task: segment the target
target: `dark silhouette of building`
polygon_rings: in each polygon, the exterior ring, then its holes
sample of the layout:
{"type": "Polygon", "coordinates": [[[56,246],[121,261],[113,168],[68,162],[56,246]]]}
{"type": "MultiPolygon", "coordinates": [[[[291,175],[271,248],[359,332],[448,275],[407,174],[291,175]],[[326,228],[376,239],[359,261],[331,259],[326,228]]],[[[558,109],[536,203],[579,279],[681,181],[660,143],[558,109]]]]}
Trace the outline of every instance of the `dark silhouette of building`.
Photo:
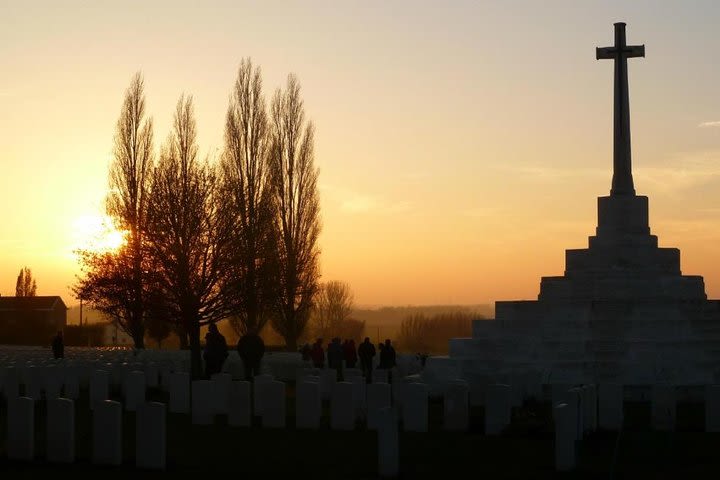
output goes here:
{"type": "Polygon", "coordinates": [[[67,321],[67,308],[60,296],[46,296],[20,297],[9,296],[0,298],[0,343],[7,344],[38,345],[48,346],[56,333],[64,329],[67,321]]]}

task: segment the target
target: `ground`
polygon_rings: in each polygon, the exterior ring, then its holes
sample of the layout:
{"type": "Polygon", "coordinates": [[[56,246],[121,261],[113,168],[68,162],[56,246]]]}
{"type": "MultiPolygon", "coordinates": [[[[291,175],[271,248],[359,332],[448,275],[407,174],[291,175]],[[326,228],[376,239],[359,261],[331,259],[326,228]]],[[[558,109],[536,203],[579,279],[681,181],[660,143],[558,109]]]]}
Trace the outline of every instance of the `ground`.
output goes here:
{"type": "MultiPolygon", "coordinates": [[[[626,424],[623,433],[600,432],[587,437],[580,446],[579,468],[573,473],[559,474],[554,471],[553,434],[549,403],[529,403],[513,410],[513,424],[503,435],[492,437],[483,436],[483,408],[472,408],[470,432],[464,433],[443,432],[441,428],[442,400],[435,400],[430,403],[430,433],[399,433],[401,479],[434,479],[467,477],[520,479],[567,478],[600,479],[617,478],[707,478],[715,476],[720,469],[720,434],[703,433],[703,404],[681,403],[678,407],[678,430],[672,433],[655,432],[650,429],[650,403],[626,403],[626,424]]],[[[293,416],[294,392],[291,385],[288,391],[287,428],[283,430],[263,429],[259,424],[249,428],[229,427],[221,416],[213,426],[192,426],[189,415],[168,414],[168,464],[165,476],[246,473],[261,475],[266,478],[365,479],[377,478],[377,435],[359,426],[354,432],[330,431],[326,421],[320,431],[295,430],[293,416]]],[[[136,477],[158,478],[164,474],[134,469],[135,414],[124,413],[124,464],[117,468],[101,468],[90,464],[92,438],[91,417],[86,400],[79,400],[76,406],[77,462],[69,467],[43,462],[45,437],[44,404],[40,401],[36,407],[36,462],[8,462],[5,458],[6,426],[6,406],[0,402],[0,471],[30,473],[34,476],[47,476],[67,473],[75,478],[119,478],[136,477]]],[[[150,395],[155,400],[165,400],[165,393],[151,390],[150,395]]]]}

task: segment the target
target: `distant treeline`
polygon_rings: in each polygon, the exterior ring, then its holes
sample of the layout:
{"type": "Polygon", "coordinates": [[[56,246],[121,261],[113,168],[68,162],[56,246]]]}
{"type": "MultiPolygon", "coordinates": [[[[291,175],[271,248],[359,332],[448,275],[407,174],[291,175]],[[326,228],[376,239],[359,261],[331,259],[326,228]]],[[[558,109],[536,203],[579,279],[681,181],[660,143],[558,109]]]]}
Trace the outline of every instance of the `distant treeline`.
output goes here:
{"type": "Polygon", "coordinates": [[[446,354],[448,350],[448,342],[450,338],[471,336],[471,320],[492,318],[494,314],[493,308],[485,303],[476,305],[444,305],[383,307],[375,309],[354,309],[351,317],[365,322],[365,334],[376,344],[387,338],[391,339],[399,352],[412,353],[446,354]]]}

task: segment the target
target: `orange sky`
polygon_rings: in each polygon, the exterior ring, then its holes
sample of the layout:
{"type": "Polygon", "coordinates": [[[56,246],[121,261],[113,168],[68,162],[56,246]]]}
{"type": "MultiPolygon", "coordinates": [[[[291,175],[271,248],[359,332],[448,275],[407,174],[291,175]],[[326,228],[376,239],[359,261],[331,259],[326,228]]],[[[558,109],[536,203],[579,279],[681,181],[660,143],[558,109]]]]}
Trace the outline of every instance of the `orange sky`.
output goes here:
{"type": "Polygon", "coordinates": [[[321,238],[323,279],[348,281],[361,305],[474,303],[536,298],[540,275],[562,275],[565,249],[584,247],[596,224],[596,197],[609,193],[612,158],[612,62],[595,60],[595,47],[613,44],[613,21],[627,21],[628,43],[646,45],[646,58],[630,60],[629,72],[635,190],[650,197],[651,227],[662,245],[681,248],[683,273],[704,275],[709,297],[720,298],[720,94],[720,69],[714,57],[720,49],[720,3],[714,2],[528,1],[481,2],[255,2],[128,2],[0,2],[0,159],[3,169],[0,196],[4,217],[0,241],[0,294],[13,295],[16,275],[24,264],[34,270],[40,294],[58,294],[72,304],[69,288],[78,269],[71,250],[84,243],[102,210],[114,128],[124,92],[134,72],[142,69],[157,143],[166,137],[176,99],[184,92],[194,94],[201,150],[215,155],[222,146],[223,124],[229,91],[241,58],[249,56],[262,67],[268,98],[291,71],[301,79],[307,114],[316,124],[316,161],[320,171],[323,230],[321,238]]]}

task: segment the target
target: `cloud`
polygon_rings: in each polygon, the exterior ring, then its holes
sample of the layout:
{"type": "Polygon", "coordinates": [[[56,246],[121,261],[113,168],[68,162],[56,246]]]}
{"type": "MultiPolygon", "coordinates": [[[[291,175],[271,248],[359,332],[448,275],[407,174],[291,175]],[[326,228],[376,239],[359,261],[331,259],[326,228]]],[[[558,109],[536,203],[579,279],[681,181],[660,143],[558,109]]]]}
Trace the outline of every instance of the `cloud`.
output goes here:
{"type": "Polygon", "coordinates": [[[334,188],[334,196],[340,197],[340,208],[343,212],[353,214],[364,214],[368,213],[393,215],[406,213],[412,210],[412,203],[405,200],[391,200],[382,196],[359,193],[344,189],[334,188]]]}
{"type": "Polygon", "coordinates": [[[683,153],[673,156],[668,164],[635,168],[633,173],[635,178],[635,183],[650,184],[657,190],[666,193],[677,192],[712,183],[720,182],[720,151],[695,152],[683,153]]]}
{"type": "Polygon", "coordinates": [[[716,127],[720,127],[720,121],[710,121],[706,122],[703,122],[698,125],[699,128],[705,128],[716,127]]]}

